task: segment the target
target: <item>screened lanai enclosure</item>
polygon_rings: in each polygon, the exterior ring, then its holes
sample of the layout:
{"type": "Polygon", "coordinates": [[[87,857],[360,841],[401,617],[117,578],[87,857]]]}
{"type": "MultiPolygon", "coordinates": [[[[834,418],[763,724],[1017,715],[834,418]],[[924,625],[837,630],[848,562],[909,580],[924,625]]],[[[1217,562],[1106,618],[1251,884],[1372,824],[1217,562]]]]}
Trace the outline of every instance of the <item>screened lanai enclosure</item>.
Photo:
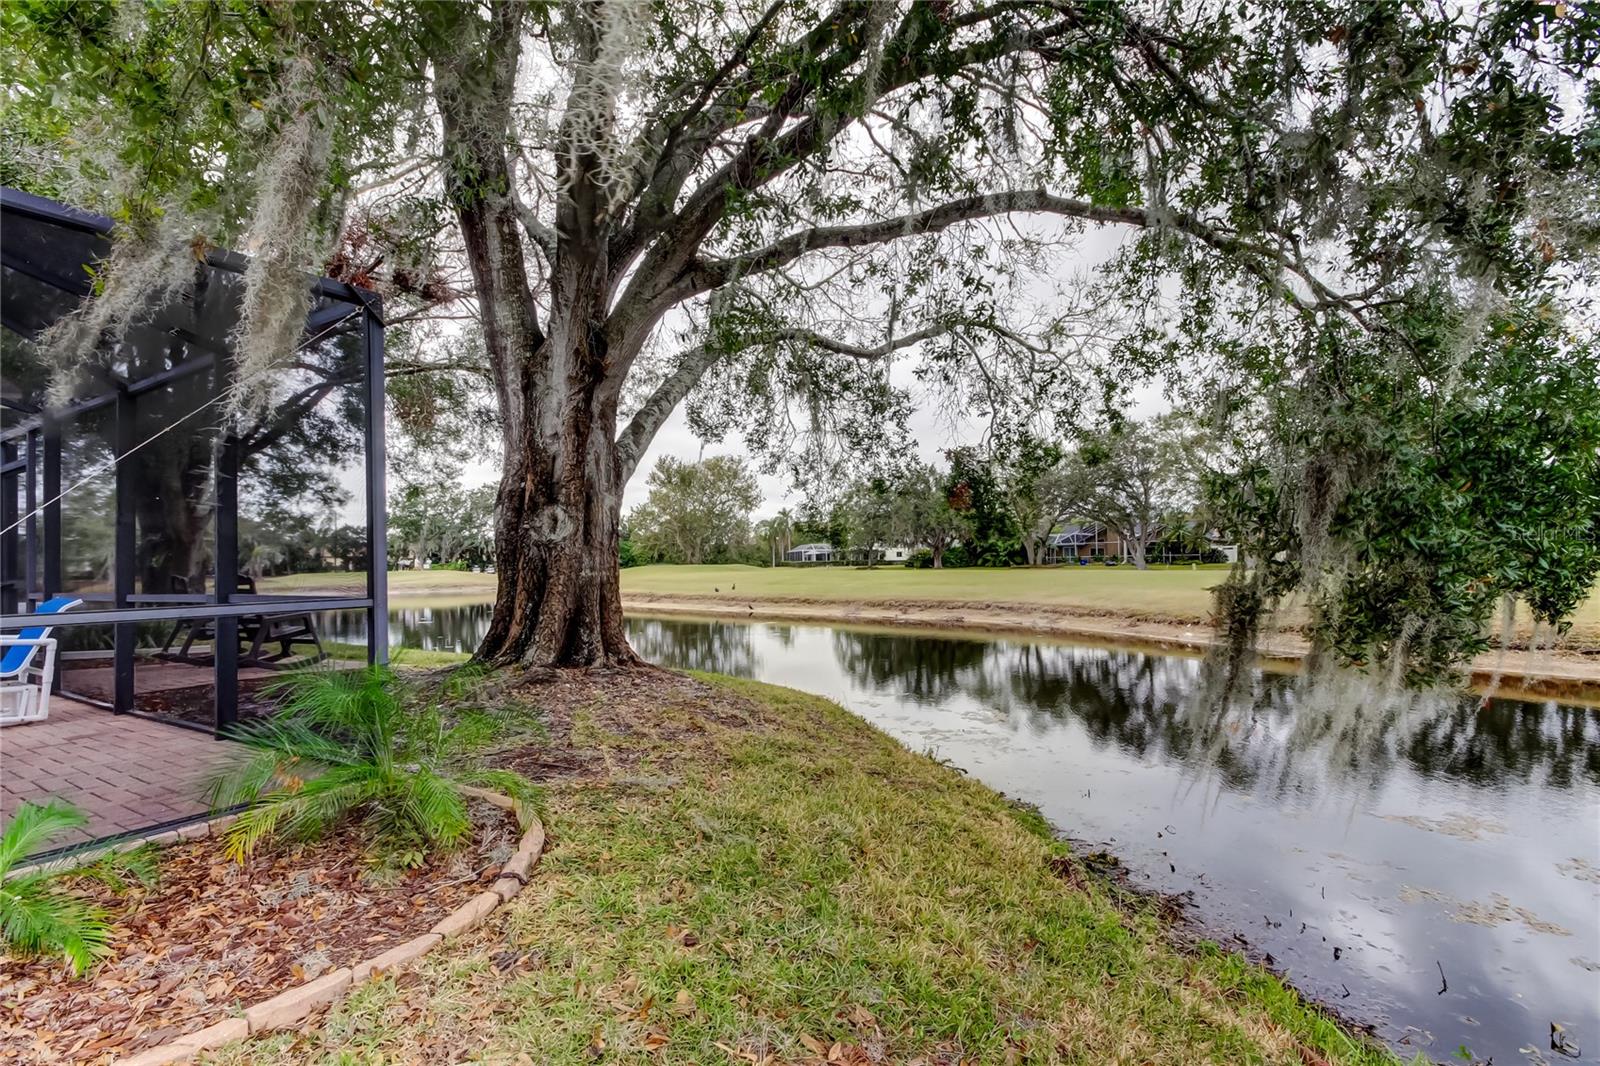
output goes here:
{"type": "MultiPolygon", "coordinates": [[[[59,645],[53,685],[66,705],[218,732],[265,701],[259,690],[290,667],[327,659],[360,662],[359,651],[329,646],[323,621],[329,612],[367,611],[368,660],[386,653],[382,321],[378,297],[340,281],[308,278],[312,306],[298,345],[258,380],[240,381],[230,353],[248,260],[231,252],[197,249],[193,279],[159,306],[146,307],[65,383],[62,369],[39,342],[42,334],[90,296],[96,265],[110,252],[112,220],[6,188],[0,191],[0,315],[0,632],[13,633],[39,623],[38,608],[73,604],[52,618],[59,645]]],[[[14,748],[33,726],[20,726],[0,738],[14,748]]]]}

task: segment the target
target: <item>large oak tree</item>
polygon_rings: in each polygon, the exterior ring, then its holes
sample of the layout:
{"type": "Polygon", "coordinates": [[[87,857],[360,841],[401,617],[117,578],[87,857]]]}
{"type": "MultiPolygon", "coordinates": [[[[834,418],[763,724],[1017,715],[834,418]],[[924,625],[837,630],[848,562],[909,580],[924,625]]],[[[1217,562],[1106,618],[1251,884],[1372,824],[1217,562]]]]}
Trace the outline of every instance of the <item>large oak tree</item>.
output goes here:
{"type": "MultiPolygon", "coordinates": [[[[741,423],[755,448],[773,453],[828,433],[859,449],[879,442],[904,414],[905,395],[887,376],[896,352],[913,359],[922,382],[1004,430],[1045,414],[1071,416],[1091,397],[1115,402],[1121,375],[1194,364],[1280,445],[1265,474],[1279,497],[1337,498],[1381,473],[1382,457],[1328,480],[1304,477],[1350,434],[1319,420],[1330,410],[1403,425],[1391,454],[1426,440],[1424,408],[1475,402],[1456,385],[1510,312],[1537,308],[1558,339],[1531,352],[1570,362],[1585,338],[1570,323],[1571,277],[1594,251],[1598,16],[1589,6],[1502,2],[1463,9],[1426,3],[1078,3],[1059,0],[787,0],[324,4],[63,5],[36,0],[5,5],[13,150],[3,160],[6,178],[112,200],[147,244],[185,210],[219,240],[252,233],[271,274],[301,247],[277,231],[331,225],[378,204],[412,225],[375,279],[424,300],[417,263],[463,263],[499,413],[504,468],[497,498],[498,602],[479,657],[494,664],[589,665],[637,662],[624,637],[616,564],[622,489],[668,413],[688,398],[694,424],[710,432],[741,423]],[[1131,317],[1118,331],[1045,290],[1059,242],[1092,228],[1126,232],[1100,277],[1131,317]],[[1343,377],[1350,351],[1364,352],[1360,379],[1343,377]],[[85,125],[105,136],[85,152],[85,125]]],[[[1600,564],[1593,553],[1562,556],[1559,594],[1529,597],[1558,612],[1600,564]]],[[[1563,457],[1593,455],[1592,428],[1558,436],[1563,457]]],[[[1271,525],[1307,510],[1287,505],[1237,509],[1271,525]]],[[[1581,472],[1563,514],[1594,519],[1581,472]]],[[[1523,577],[1491,572],[1486,588],[1528,594],[1523,577]]],[[[269,333],[252,318],[245,351],[269,333]]],[[[1422,595],[1419,609],[1459,609],[1422,595]]]]}

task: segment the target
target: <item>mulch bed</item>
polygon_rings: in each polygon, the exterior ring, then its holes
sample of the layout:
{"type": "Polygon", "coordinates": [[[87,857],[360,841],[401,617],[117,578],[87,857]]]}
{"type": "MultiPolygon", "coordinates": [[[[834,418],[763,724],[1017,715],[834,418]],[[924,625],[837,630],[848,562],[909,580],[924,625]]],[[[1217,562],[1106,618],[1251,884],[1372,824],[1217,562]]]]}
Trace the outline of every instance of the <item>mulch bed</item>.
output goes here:
{"type": "MultiPolygon", "coordinates": [[[[215,720],[215,689],[208,666],[194,670],[195,683],[136,692],[134,710],[145,714],[211,727],[215,720]]],[[[279,698],[271,692],[272,686],[282,683],[283,677],[242,677],[238,683],[238,717],[243,720],[270,715],[276,712],[279,698]]],[[[67,692],[109,703],[113,697],[109,680],[90,671],[68,671],[63,674],[62,686],[67,692]]]]}
{"type": "Polygon", "coordinates": [[[0,1061],[106,1063],[218,1021],[325,972],[360,962],[427,931],[448,913],[489,886],[520,837],[512,814],[477,801],[470,805],[475,839],[457,852],[389,881],[374,879],[360,836],[353,827],[311,844],[264,848],[243,867],[226,859],[217,839],[183,843],[162,849],[156,886],[118,896],[93,883],[78,886],[113,915],[112,954],[84,979],[67,978],[59,960],[0,960],[0,1061]]]}
{"type": "MultiPolygon", "coordinates": [[[[136,709],[147,714],[212,727],[215,721],[215,701],[214,686],[210,682],[199,685],[140,693],[136,697],[136,709]]],[[[276,714],[280,697],[270,694],[270,686],[282,682],[280,678],[241,679],[238,683],[237,714],[241,721],[276,714]]]]}

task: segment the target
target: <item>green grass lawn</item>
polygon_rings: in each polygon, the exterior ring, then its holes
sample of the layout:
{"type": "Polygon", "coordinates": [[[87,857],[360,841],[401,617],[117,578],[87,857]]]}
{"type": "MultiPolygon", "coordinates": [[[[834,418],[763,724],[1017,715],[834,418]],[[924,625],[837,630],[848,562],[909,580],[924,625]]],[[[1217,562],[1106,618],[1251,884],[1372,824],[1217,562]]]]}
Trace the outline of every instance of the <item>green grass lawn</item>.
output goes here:
{"type": "MultiPolygon", "coordinates": [[[[885,566],[870,570],[845,567],[785,567],[653,565],[622,570],[621,582],[624,595],[694,596],[712,598],[788,599],[847,602],[947,602],[1054,607],[1185,622],[1206,621],[1211,611],[1211,588],[1226,579],[1226,568],[1153,568],[1142,572],[1129,567],[970,568],[938,570],[885,566]]],[[[1598,591],[1580,606],[1573,619],[1567,646],[1600,646],[1600,595],[1598,591]]],[[[1518,635],[1526,636],[1530,629],[1525,609],[1519,611],[1518,635]]]]}
{"type": "MultiPolygon", "coordinates": [[[[1033,814],[931,758],[913,753],[833,703],[789,690],[713,677],[693,680],[659,676],[560,688],[563,713],[548,716],[549,739],[519,750],[567,771],[548,783],[543,814],[553,843],[526,889],[481,929],[425,958],[415,971],[369,983],[312,1028],[227,1049],[221,1062],[768,1063],[1171,1063],[1373,1064],[1394,1062],[1387,1052],[1350,1036],[1262,970],[1206,944],[1191,952],[1172,948],[1154,906],[1102,882],[1033,814]]],[[[539,686],[510,691],[543,708],[539,686]]],[[[515,749],[489,761],[517,762],[515,749]]]]}
{"type": "MultiPolygon", "coordinates": [[[[430,650],[411,647],[391,649],[391,664],[399,667],[432,668],[457,665],[467,662],[470,658],[470,654],[447,651],[430,650]]],[[[323,641],[323,648],[332,659],[349,662],[366,662],[368,653],[365,644],[349,644],[333,641],[323,641]]]]}
{"type": "MultiPolygon", "coordinates": [[[[481,592],[484,596],[493,597],[496,585],[496,575],[466,571],[430,570],[391,570],[387,575],[389,591],[393,594],[456,592],[460,593],[481,592]]],[[[257,584],[262,592],[278,593],[314,589],[329,589],[364,588],[365,576],[358,573],[332,572],[264,576],[257,584]]]]}
{"type": "Polygon", "coordinates": [[[933,601],[1031,605],[1138,612],[1190,621],[1204,620],[1210,610],[1210,588],[1226,578],[1226,570],[1177,568],[1140,571],[1127,567],[1088,566],[1033,569],[911,569],[896,565],[867,570],[846,567],[652,566],[623,569],[621,579],[624,594],[648,595],[777,597],[826,601],[933,601]]]}
{"type": "MultiPolygon", "coordinates": [[[[621,571],[623,595],[898,603],[936,602],[1055,607],[1191,623],[1207,620],[1211,609],[1211,588],[1226,578],[1225,568],[1155,568],[1141,572],[1125,566],[918,570],[892,564],[870,570],[847,567],[792,567],[766,568],[738,565],[651,565],[621,571]]],[[[390,571],[389,592],[393,597],[452,596],[459,602],[474,602],[494,596],[495,575],[456,571],[390,571]]],[[[263,592],[341,588],[360,577],[352,574],[299,574],[263,578],[263,592]]],[[[1600,595],[1593,595],[1577,610],[1567,645],[1600,646],[1600,595]]],[[[1522,636],[1529,631],[1523,613],[1518,629],[1522,636]]]]}

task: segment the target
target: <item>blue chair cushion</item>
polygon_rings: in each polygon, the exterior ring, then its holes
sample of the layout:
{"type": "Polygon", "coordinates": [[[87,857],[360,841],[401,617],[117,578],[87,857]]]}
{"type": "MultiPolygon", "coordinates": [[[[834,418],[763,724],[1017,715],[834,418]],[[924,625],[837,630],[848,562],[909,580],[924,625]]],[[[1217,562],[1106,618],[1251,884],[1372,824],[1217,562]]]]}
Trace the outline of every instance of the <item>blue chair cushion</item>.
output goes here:
{"type": "MultiPolygon", "coordinates": [[[[8,678],[19,674],[38,650],[37,645],[15,645],[6,649],[4,656],[0,660],[0,678],[8,678]]],[[[80,598],[72,596],[58,596],[41,603],[34,610],[34,615],[57,614],[82,602],[80,598]]],[[[38,639],[48,634],[49,626],[35,626],[23,629],[17,635],[24,639],[38,639]]]]}

